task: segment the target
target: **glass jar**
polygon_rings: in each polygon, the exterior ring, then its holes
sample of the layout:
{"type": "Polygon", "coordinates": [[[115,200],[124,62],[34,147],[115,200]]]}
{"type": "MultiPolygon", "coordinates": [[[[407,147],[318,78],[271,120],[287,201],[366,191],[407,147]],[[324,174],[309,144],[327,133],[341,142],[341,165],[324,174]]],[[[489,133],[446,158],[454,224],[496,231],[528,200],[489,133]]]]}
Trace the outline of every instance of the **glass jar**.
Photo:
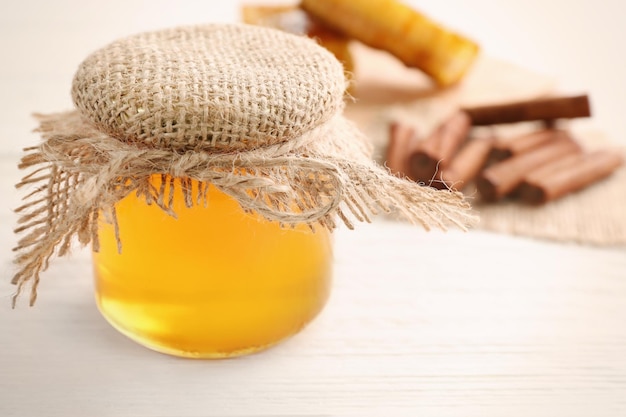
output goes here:
{"type": "MultiPolygon", "coordinates": [[[[123,248],[119,254],[113,226],[101,220],[99,226],[100,251],[93,253],[97,304],[104,317],[117,329],[138,343],[157,351],[178,356],[200,358],[223,358],[251,353],[267,348],[298,332],[320,312],[329,297],[332,267],[331,233],[319,226],[313,232],[306,224],[290,229],[243,211],[236,201],[213,186],[209,186],[206,205],[197,203],[188,209],[185,204],[180,182],[176,181],[172,207],[178,218],[171,217],[155,204],[149,205],[132,193],[116,204],[116,214],[123,248]]],[[[161,175],[152,176],[153,185],[159,189],[161,175]]]]}

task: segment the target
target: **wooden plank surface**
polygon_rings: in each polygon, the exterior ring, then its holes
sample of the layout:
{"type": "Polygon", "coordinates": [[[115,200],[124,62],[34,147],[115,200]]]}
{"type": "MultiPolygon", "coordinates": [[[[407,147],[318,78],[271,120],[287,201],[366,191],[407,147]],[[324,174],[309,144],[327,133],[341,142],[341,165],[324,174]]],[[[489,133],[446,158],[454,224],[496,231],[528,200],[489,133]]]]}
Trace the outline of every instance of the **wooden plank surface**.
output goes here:
{"type": "MultiPolygon", "coordinates": [[[[335,285],[330,303],[320,317],[302,334],[267,352],[235,360],[213,361],[180,360],[149,351],[122,337],[101,318],[93,302],[89,252],[77,251],[71,259],[55,262],[43,279],[38,305],[31,309],[23,303],[15,310],[9,309],[9,297],[13,290],[4,278],[0,286],[0,416],[130,415],[134,416],[407,415],[470,416],[525,415],[601,416],[626,414],[626,278],[626,257],[624,251],[549,244],[475,232],[427,233],[407,225],[380,220],[351,232],[342,229],[336,233],[335,285]]],[[[15,172],[8,157],[0,165],[2,192],[8,191],[15,172]]],[[[0,256],[4,272],[10,268],[10,254],[4,250],[0,256]]],[[[0,218],[3,232],[9,228],[7,216],[0,218]]],[[[3,233],[3,248],[10,239],[3,233]]]]}

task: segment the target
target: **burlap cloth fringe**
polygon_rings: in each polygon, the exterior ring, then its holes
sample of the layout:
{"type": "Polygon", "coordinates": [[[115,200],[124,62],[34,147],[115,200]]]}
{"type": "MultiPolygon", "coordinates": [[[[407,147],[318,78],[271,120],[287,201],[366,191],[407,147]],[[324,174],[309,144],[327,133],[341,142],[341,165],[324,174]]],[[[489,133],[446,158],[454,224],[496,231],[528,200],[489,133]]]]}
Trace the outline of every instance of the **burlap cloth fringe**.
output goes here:
{"type": "MultiPolygon", "coordinates": [[[[287,226],[300,223],[334,229],[338,218],[351,229],[354,221],[370,221],[370,216],[382,212],[397,211],[402,217],[427,229],[434,226],[443,229],[452,224],[464,229],[477,220],[469,211],[469,206],[460,193],[436,191],[390,175],[387,170],[371,160],[369,147],[363,135],[338,114],[329,121],[296,139],[243,152],[174,151],[124,143],[101,132],[74,111],[37,117],[41,120],[39,130],[44,140],[42,144],[28,149],[19,167],[32,170],[17,187],[35,186],[17,212],[21,215],[17,232],[26,234],[16,246],[18,270],[12,281],[18,286],[13,304],[26,284],[31,282],[30,304],[35,303],[40,275],[53,255],[63,256],[67,254],[75,236],[82,245],[92,244],[94,250],[98,250],[98,221],[102,214],[116,226],[115,202],[134,192],[148,204],[155,204],[173,216],[177,215],[172,209],[173,181],[157,189],[150,183],[150,176],[157,172],[171,178],[180,178],[187,206],[207,203],[204,193],[209,183],[236,199],[243,209],[259,213],[265,218],[287,226]],[[198,194],[192,196],[190,179],[201,181],[198,194]]],[[[119,249],[122,250],[123,232],[116,227],[119,249]]]]}

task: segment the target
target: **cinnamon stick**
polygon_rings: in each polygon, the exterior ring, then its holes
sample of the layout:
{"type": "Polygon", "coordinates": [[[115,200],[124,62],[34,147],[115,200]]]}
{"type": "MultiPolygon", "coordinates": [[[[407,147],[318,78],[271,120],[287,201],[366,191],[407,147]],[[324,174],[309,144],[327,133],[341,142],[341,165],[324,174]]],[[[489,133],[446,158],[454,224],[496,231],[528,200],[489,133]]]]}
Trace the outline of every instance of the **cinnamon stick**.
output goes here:
{"type": "Polygon", "coordinates": [[[549,121],[557,119],[572,118],[590,117],[591,113],[589,99],[587,95],[580,95],[576,96],[536,99],[511,103],[499,104],[468,108],[463,109],[469,115],[472,125],[476,126],[544,120],[549,121]]]}
{"type": "Polygon", "coordinates": [[[476,181],[477,188],[483,200],[488,201],[496,201],[506,196],[516,189],[522,182],[524,178],[530,171],[548,163],[557,160],[573,153],[582,152],[577,143],[568,137],[553,141],[545,145],[527,152],[495,164],[484,170],[476,181]]]}
{"type": "Polygon", "coordinates": [[[421,142],[417,148],[409,157],[409,170],[411,177],[418,181],[423,181],[430,184],[435,177],[438,170],[443,168],[449,164],[453,156],[461,145],[466,139],[471,126],[469,117],[463,111],[458,111],[438,126],[436,130],[426,139],[421,142]]]}
{"type": "Polygon", "coordinates": [[[536,183],[542,181],[544,178],[549,177],[564,169],[568,169],[574,166],[580,162],[584,156],[584,153],[573,153],[557,160],[550,162],[532,170],[525,175],[524,178],[523,183],[536,183]]]}
{"type": "Polygon", "coordinates": [[[566,137],[568,133],[562,130],[557,130],[547,129],[537,131],[510,139],[503,140],[501,139],[496,140],[491,151],[490,159],[494,161],[499,161],[527,152],[532,149],[539,147],[551,141],[566,137]]]}
{"type": "Polygon", "coordinates": [[[389,140],[386,153],[385,163],[392,173],[399,176],[407,176],[409,171],[408,168],[408,154],[415,145],[417,141],[417,136],[415,128],[411,126],[397,122],[392,122],[389,128],[389,140]]]}
{"type": "Polygon", "coordinates": [[[448,168],[444,169],[441,174],[442,181],[447,187],[461,191],[470,181],[474,179],[486,163],[495,139],[494,137],[487,137],[473,139],[466,143],[452,160],[448,168]]]}
{"type": "Polygon", "coordinates": [[[600,150],[591,153],[574,155],[534,171],[529,174],[520,188],[520,199],[529,204],[540,204],[548,202],[582,189],[608,176],[624,163],[624,157],[622,153],[614,150],[600,150]]]}

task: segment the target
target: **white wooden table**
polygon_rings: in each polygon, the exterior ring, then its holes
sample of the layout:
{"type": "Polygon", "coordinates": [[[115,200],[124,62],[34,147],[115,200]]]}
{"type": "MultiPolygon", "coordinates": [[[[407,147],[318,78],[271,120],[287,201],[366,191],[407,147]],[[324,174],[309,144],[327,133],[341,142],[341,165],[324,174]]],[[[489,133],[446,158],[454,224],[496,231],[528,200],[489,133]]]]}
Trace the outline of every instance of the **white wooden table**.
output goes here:
{"type": "MultiPolygon", "coordinates": [[[[212,361],[183,360],[155,353],[137,345],[116,332],[98,315],[93,298],[89,252],[77,250],[71,258],[54,262],[42,281],[38,304],[32,309],[21,303],[17,310],[10,310],[12,229],[15,219],[10,210],[18,205],[18,195],[12,188],[19,175],[15,167],[20,148],[37,140],[29,112],[62,110],[69,107],[69,87],[73,71],[88,52],[119,36],[151,28],[193,22],[235,20],[235,6],[217,7],[218,2],[110,1],[97,7],[92,3],[66,0],[57,2],[24,1],[0,17],[3,64],[0,71],[3,100],[0,106],[0,272],[0,416],[136,416],[486,416],[626,416],[626,249],[557,244],[479,232],[426,232],[413,227],[380,219],[353,232],[337,231],[335,281],[332,298],[320,317],[301,334],[264,353],[232,360],[212,361]]],[[[624,100],[617,88],[601,90],[599,108],[624,100]]],[[[491,5],[491,14],[502,19],[512,11],[499,2],[482,0],[476,4],[491,5]]],[[[594,7],[591,1],[577,2],[575,23],[594,7]]],[[[477,26],[485,17],[466,14],[483,37],[489,35],[477,26]]],[[[603,11],[610,18],[621,8],[615,1],[603,11]]],[[[577,72],[584,81],[587,73],[598,75],[589,64],[577,72]]],[[[449,8],[464,7],[461,0],[447,0],[449,8]]],[[[575,27],[564,23],[561,31],[575,33],[575,27]]],[[[606,113],[607,127],[619,124],[606,113]]],[[[533,29],[551,33],[547,23],[533,29]]],[[[528,11],[541,2],[528,0],[528,11]]],[[[615,61],[616,68],[624,68],[624,61],[615,61]]]]}

